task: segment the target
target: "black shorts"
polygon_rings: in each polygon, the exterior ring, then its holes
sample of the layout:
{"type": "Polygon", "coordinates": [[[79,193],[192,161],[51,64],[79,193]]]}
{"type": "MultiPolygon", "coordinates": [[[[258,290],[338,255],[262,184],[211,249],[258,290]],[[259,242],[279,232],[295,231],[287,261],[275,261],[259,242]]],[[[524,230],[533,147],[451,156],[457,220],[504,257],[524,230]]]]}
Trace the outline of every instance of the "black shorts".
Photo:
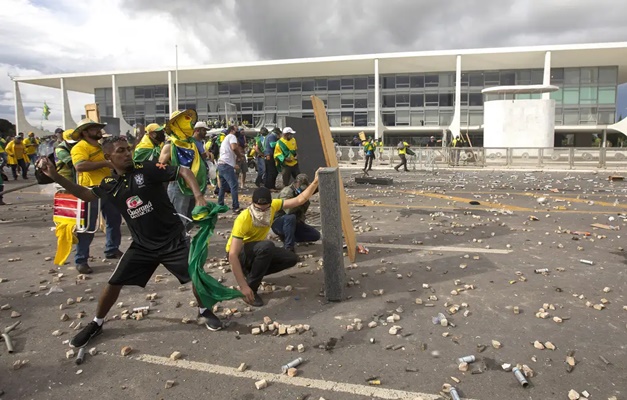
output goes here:
{"type": "Polygon", "coordinates": [[[137,245],[133,242],[121,258],[108,283],[112,285],[129,285],[145,287],[159,265],[161,264],[179,280],[181,284],[188,283],[191,279],[188,270],[189,242],[186,237],[182,234],[160,249],[154,250],[149,250],[137,245]]]}

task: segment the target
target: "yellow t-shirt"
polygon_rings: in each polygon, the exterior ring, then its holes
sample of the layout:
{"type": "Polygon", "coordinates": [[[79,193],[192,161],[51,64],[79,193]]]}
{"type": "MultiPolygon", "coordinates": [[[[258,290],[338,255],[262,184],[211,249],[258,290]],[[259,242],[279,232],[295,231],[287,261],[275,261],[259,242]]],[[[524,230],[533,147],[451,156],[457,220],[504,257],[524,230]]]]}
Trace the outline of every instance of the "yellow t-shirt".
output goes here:
{"type": "MultiPolygon", "coordinates": [[[[253,226],[252,218],[248,209],[246,209],[240,213],[234,222],[232,230],[226,246],[227,253],[229,252],[232,240],[233,237],[241,239],[246,243],[265,240],[270,230],[270,226],[266,227],[257,227],[253,226]]],[[[271,204],[271,212],[270,225],[271,225],[277,212],[283,208],[283,199],[274,199],[271,204]]]]}
{"type": "Polygon", "coordinates": [[[35,138],[30,138],[30,137],[23,140],[23,143],[26,149],[26,153],[29,157],[33,155],[37,154],[38,147],[39,143],[39,140],[35,138]]]}
{"type": "Polygon", "coordinates": [[[405,155],[407,153],[407,149],[409,145],[407,142],[403,142],[403,146],[405,147],[399,149],[398,152],[399,155],[405,155]]]}
{"type": "MultiPolygon", "coordinates": [[[[92,145],[85,140],[80,140],[71,150],[71,154],[72,162],[75,167],[81,163],[81,162],[88,161],[94,162],[105,161],[104,153],[101,147],[92,145]]],[[[110,168],[105,167],[94,170],[78,173],[78,184],[84,186],[98,186],[104,178],[109,176],[111,172],[110,168]]]]}

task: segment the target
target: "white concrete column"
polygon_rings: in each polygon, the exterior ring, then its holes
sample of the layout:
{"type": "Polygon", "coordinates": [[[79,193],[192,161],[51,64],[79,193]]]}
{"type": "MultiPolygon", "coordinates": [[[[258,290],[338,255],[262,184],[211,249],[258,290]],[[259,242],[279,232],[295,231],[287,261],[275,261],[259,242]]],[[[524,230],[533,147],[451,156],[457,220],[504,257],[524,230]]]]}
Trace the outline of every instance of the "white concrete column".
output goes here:
{"type": "MultiPolygon", "coordinates": [[[[112,94],[113,100],[112,98],[113,117],[115,118],[119,117],[118,113],[119,97],[119,93],[117,84],[116,79],[116,75],[112,73],[111,77],[112,81],[112,94]]],[[[106,109],[106,105],[105,103],[105,107],[106,109]]]]}
{"type": "Polygon", "coordinates": [[[175,96],[173,82],[173,75],[172,71],[168,71],[168,84],[169,106],[169,111],[170,115],[179,108],[177,104],[175,108],[175,96]]]}
{"type": "Polygon", "coordinates": [[[64,130],[68,129],[72,129],[78,126],[77,125],[73,118],[71,113],[71,109],[69,101],[68,93],[65,87],[65,79],[60,77],[60,87],[62,94],[62,127],[64,130]]]}
{"type": "MultiPolygon", "coordinates": [[[[453,119],[448,129],[450,130],[452,136],[459,136],[461,133],[461,80],[462,70],[461,55],[456,55],[456,82],[455,89],[454,112],[453,119]]],[[[443,146],[445,146],[448,138],[443,136],[442,141],[443,146]]]]}
{"type": "Polygon", "coordinates": [[[19,90],[18,82],[13,80],[14,90],[14,110],[15,116],[16,132],[16,136],[20,131],[21,133],[22,125],[21,121],[23,117],[25,119],[24,111],[19,90]]]}
{"type": "Polygon", "coordinates": [[[375,103],[374,107],[375,119],[374,123],[375,125],[375,140],[379,141],[379,138],[382,138],[383,132],[380,128],[381,123],[380,122],[380,91],[379,86],[380,88],[379,69],[379,60],[375,58],[374,63],[374,71],[375,99],[375,103]]]}
{"type": "Polygon", "coordinates": [[[119,96],[119,88],[116,75],[112,74],[111,77],[112,86],[113,106],[113,117],[119,119],[120,130],[119,135],[125,135],[128,133],[134,134],[134,129],[125,119],[122,111],[122,107],[121,102],[119,96]]]}
{"type": "Polygon", "coordinates": [[[44,132],[42,129],[36,128],[29,123],[26,118],[18,82],[14,80],[13,82],[14,86],[14,100],[15,116],[16,134],[22,131],[25,135],[29,132],[34,132],[38,136],[45,136],[50,134],[50,132],[44,132]]]}
{"type": "MultiPolygon", "coordinates": [[[[543,81],[543,85],[550,85],[551,83],[551,52],[547,51],[545,54],[544,68],[543,81]]],[[[542,98],[545,99],[550,99],[550,94],[551,93],[547,92],[542,94],[542,98]]]]}

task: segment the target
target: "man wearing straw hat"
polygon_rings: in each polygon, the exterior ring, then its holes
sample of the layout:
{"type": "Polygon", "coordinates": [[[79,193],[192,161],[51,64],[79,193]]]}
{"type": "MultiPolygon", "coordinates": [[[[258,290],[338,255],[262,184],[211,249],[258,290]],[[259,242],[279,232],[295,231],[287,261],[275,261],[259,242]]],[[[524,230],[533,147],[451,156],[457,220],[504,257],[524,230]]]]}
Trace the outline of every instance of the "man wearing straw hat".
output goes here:
{"type": "MultiPolygon", "coordinates": [[[[200,154],[199,149],[193,136],[194,132],[194,128],[198,120],[196,111],[192,109],[181,111],[174,111],[166,125],[166,133],[169,137],[170,143],[165,144],[161,152],[159,159],[159,163],[188,168],[193,172],[202,193],[205,192],[207,184],[207,170],[206,165],[200,154]]],[[[169,184],[167,191],[168,196],[177,211],[182,217],[184,223],[191,220],[191,215],[194,204],[194,197],[192,191],[183,179],[179,178],[169,184]]]]}
{"type": "MultiPolygon", "coordinates": [[[[110,176],[112,165],[105,157],[99,141],[103,136],[103,129],[105,125],[88,119],[83,119],[74,131],[73,138],[80,140],[71,148],[71,160],[77,174],[77,184],[91,188],[99,186],[103,179],[110,176]]],[[[121,215],[114,205],[103,199],[100,203],[100,209],[106,223],[106,242],[104,251],[106,259],[118,259],[124,254],[119,249],[121,242],[121,215]]],[[[88,263],[90,252],[90,246],[95,234],[83,232],[85,233],[77,233],[78,242],[76,248],[75,262],[77,271],[85,275],[93,272],[88,263]]],[[[89,205],[89,212],[87,231],[95,231],[98,212],[98,201],[94,200],[89,205]]]]}

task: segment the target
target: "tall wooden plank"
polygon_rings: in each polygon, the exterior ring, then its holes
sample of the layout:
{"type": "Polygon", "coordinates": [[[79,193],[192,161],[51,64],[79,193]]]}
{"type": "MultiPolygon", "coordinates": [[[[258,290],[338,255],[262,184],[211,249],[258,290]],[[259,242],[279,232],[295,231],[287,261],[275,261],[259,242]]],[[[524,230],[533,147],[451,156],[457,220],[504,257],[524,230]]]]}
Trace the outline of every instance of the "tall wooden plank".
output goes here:
{"type": "MultiPolygon", "coordinates": [[[[325,107],[323,102],[315,96],[311,96],[315,117],[326,162],[328,167],[338,167],[338,163],[325,107]]],[[[351,262],[355,262],[356,256],[356,240],[354,230],[350,216],[350,212],[344,186],[340,183],[340,196],[341,220],[344,237],[347,247],[347,252],[351,262]]]]}

